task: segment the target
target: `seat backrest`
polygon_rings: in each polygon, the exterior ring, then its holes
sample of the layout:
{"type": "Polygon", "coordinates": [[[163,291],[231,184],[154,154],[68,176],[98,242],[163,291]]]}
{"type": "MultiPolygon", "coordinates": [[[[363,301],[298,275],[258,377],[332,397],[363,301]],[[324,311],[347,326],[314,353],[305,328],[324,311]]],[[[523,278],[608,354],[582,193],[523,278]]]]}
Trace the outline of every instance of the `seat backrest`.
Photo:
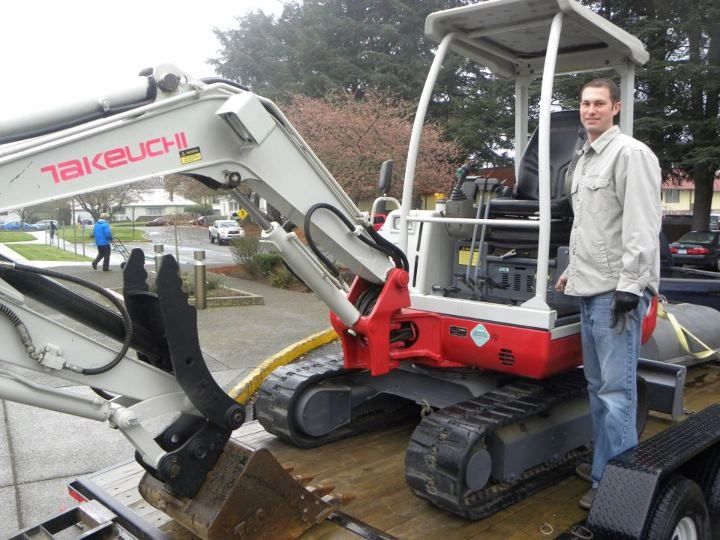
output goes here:
{"type": "MultiPolygon", "coordinates": [[[[579,111],[575,110],[553,112],[551,115],[550,130],[550,165],[551,199],[556,200],[567,198],[570,194],[565,192],[565,176],[569,165],[576,151],[581,148],[585,141],[585,132],[580,121],[579,111]]],[[[514,198],[525,200],[539,200],[539,175],[538,158],[539,134],[536,128],[521,158],[514,198]]]]}

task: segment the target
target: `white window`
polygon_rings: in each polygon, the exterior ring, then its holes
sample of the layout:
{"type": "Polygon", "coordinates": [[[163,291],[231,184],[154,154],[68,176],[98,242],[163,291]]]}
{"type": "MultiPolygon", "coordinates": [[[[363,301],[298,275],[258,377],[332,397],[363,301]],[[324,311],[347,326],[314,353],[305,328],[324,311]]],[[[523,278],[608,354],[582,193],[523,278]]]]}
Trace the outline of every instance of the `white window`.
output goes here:
{"type": "Polygon", "coordinates": [[[163,207],[147,207],[147,215],[150,216],[159,216],[163,215],[162,208],[163,207]]]}
{"type": "Polygon", "coordinates": [[[668,190],[663,190],[663,198],[665,203],[680,203],[680,190],[674,189],[668,190]]]}

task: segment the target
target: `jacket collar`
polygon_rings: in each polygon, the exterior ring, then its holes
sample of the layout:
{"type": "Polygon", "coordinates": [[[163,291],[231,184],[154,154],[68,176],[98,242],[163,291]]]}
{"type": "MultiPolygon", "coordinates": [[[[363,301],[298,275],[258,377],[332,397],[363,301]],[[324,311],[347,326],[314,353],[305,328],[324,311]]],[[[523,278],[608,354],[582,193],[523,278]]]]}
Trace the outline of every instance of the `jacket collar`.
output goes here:
{"type": "Polygon", "coordinates": [[[606,131],[592,143],[586,142],[583,148],[583,152],[587,152],[591,147],[596,154],[600,154],[609,143],[620,133],[620,129],[618,125],[614,125],[606,131]]]}

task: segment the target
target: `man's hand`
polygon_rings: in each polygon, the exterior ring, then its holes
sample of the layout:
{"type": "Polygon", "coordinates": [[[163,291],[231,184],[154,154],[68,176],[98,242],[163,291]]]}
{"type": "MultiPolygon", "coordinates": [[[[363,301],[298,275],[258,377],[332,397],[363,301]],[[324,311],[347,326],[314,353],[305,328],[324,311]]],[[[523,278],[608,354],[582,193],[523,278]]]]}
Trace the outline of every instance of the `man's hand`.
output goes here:
{"type": "Polygon", "coordinates": [[[558,280],[555,285],[555,290],[559,292],[564,292],[566,285],[568,280],[567,277],[561,276],[558,280]]]}
{"type": "Polygon", "coordinates": [[[610,326],[619,333],[623,332],[626,328],[627,320],[632,310],[638,305],[640,296],[624,291],[616,291],[614,295],[611,307],[611,321],[610,326]]]}

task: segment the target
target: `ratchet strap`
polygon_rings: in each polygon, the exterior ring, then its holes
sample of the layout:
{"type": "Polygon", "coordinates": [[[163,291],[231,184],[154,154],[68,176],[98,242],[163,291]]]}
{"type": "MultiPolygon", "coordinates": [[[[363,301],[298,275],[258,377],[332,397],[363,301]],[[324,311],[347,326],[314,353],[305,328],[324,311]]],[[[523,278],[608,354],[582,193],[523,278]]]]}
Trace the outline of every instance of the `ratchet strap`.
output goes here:
{"type": "Polygon", "coordinates": [[[675,333],[677,339],[682,349],[696,359],[701,360],[706,359],[718,353],[707,345],[690,331],[679,323],[675,316],[664,309],[661,303],[658,303],[657,311],[658,317],[663,318],[668,320],[675,333]],[[705,349],[697,352],[691,350],[686,336],[688,336],[705,349]]]}

